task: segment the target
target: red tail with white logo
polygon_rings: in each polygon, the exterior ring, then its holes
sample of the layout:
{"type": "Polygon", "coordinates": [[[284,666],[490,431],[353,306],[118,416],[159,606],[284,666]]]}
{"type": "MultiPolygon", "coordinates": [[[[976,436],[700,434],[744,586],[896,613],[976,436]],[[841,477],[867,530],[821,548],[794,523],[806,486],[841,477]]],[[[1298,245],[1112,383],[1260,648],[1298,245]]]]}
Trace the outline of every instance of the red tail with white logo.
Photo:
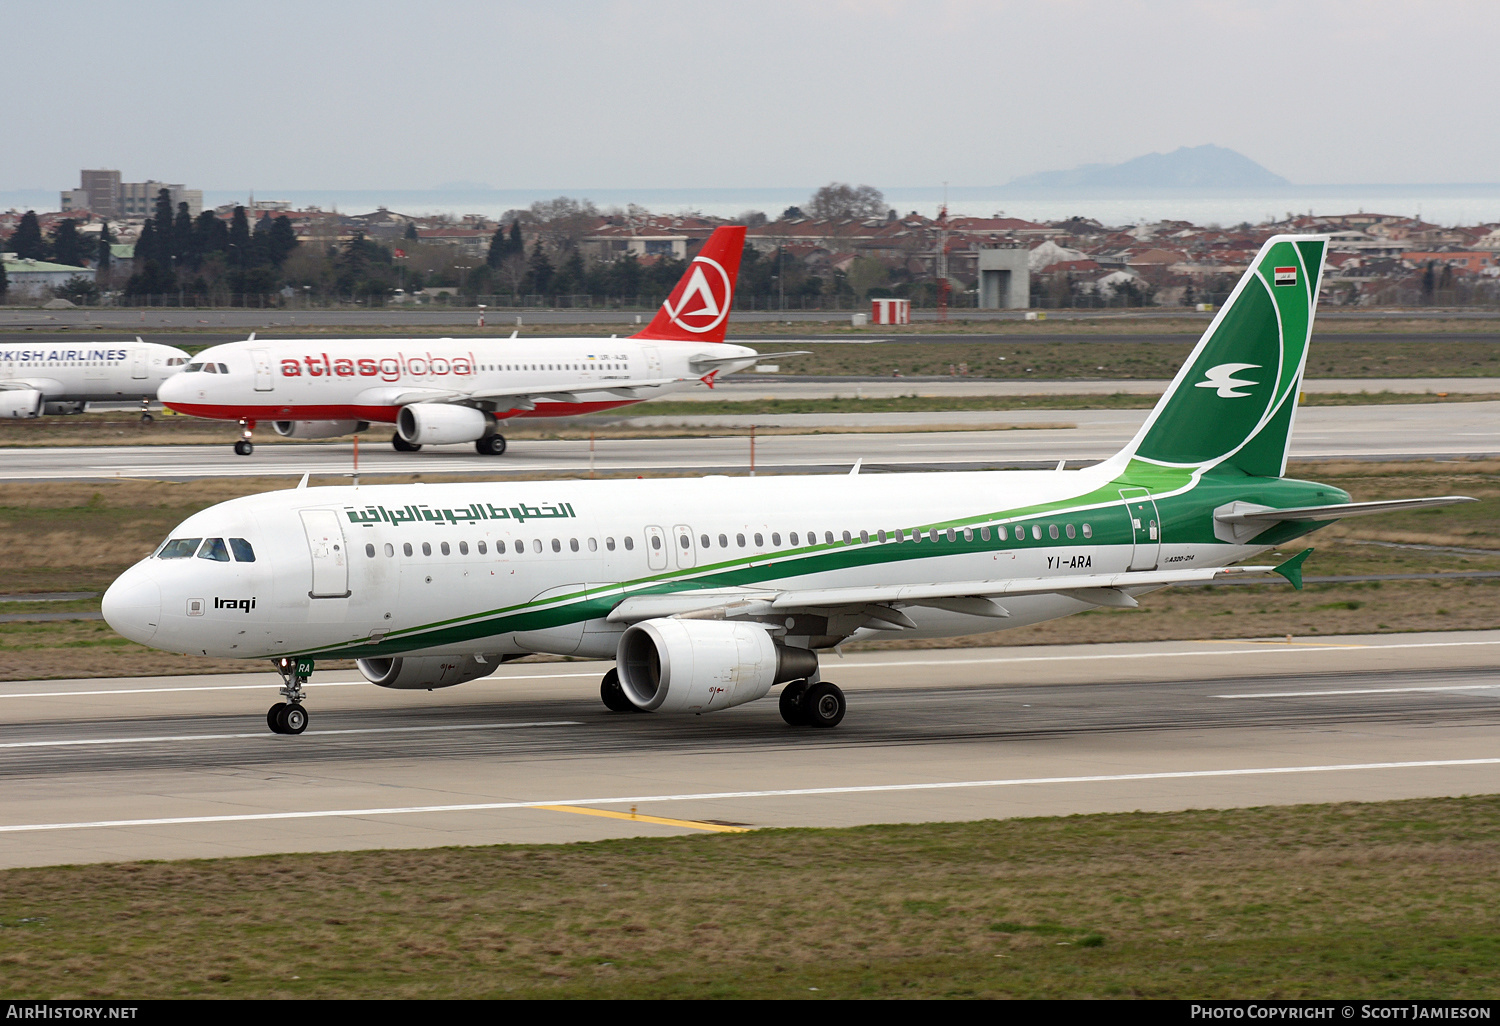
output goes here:
{"type": "Polygon", "coordinates": [[[718,343],[724,340],[744,244],[746,229],[742,226],[726,226],[715,229],[648,327],[632,337],[651,340],[718,343]]]}

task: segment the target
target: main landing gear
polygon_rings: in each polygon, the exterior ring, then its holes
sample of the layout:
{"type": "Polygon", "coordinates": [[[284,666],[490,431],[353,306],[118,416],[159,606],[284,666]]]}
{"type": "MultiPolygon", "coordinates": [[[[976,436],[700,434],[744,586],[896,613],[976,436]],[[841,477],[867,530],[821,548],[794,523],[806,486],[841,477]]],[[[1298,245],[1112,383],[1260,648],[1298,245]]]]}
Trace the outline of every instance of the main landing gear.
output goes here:
{"type": "Polygon", "coordinates": [[[154,418],[150,410],[150,398],[144,395],[141,402],[140,423],[144,425],[153,423],[154,418]]]}
{"type": "Polygon", "coordinates": [[[234,451],[238,456],[250,456],[254,450],[252,439],[253,431],[256,425],[254,420],[241,419],[239,423],[242,433],[242,438],[234,443],[234,451]]]}
{"type": "Polygon", "coordinates": [[[275,664],[283,682],[280,692],[287,700],[273,705],[267,712],[266,718],[268,727],[273,733],[295,735],[303,733],[306,729],[309,721],[308,714],[302,703],[305,696],[303,687],[313,671],[313,659],[281,658],[275,664]]]}
{"type": "Polygon", "coordinates": [[[504,454],[507,448],[507,443],[504,437],[498,433],[494,433],[483,436],[475,441],[475,448],[480,455],[499,456],[504,454]]]}
{"type": "Polygon", "coordinates": [[[408,443],[399,433],[393,434],[392,441],[393,448],[398,452],[417,452],[423,447],[419,444],[408,443]]]}
{"type": "Polygon", "coordinates": [[[825,681],[810,684],[805,680],[796,680],[785,685],[779,697],[779,710],[783,719],[791,726],[807,726],[830,728],[838,725],[844,717],[846,710],[846,703],[843,691],[832,683],[825,681]]]}

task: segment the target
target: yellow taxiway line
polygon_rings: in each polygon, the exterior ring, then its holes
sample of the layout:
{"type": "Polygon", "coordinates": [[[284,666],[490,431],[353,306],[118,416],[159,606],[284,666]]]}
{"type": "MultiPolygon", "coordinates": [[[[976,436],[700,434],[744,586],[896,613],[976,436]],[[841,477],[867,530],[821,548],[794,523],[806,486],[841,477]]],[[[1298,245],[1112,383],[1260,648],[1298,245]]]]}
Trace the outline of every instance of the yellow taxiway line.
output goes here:
{"type": "Polygon", "coordinates": [[[588,815],[630,821],[641,822],[708,831],[736,833],[747,832],[751,828],[716,823],[657,817],[646,815],[638,815],[633,809],[629,813],[568,805],[538,805],[531,808],[588,815]]]}

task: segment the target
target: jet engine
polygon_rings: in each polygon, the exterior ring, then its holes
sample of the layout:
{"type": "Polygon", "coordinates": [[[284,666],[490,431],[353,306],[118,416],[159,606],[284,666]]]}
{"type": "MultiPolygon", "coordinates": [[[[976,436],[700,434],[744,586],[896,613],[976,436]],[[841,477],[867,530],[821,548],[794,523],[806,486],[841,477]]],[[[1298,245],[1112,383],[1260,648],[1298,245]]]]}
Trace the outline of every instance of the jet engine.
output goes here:
{"type": "Polygon", "coordinates": [[[395,689],[428,690],[456,685],[492,674],[500,661],[482,662],[472,656],[455,656],[369,658],[357,660],[358,670],[372,683],[378,686],[395,689]]]}
{"type": "Polygon", "coordinates": [[[471,407],[432,403],[404,405],[398,414],[397,427],[401,440],[414,445],[434,445],[472,442],[484,437],[489,429],[491,421],[487,414],[471,407]]]}
{"type": "Polygon", "coordinates": [[[367,421],[340,420],[336,421],[299,420],[297,421],[275,421],[272,426],[277,434],[284,437],[302,439],[320,439],[337,437],[367,431],[370,425],[367,421]]]}
{"type": "Polygon", "coordinates": [[[777,645],[766,628],[756,623],[662,618],[636,623],[622,634],[617,651],[617,673],[624,693],[634,705],[645,711],[702,713],[732,707],[764,697],[774,684],[810,676],[817,671],[817,656],[808,650],[777,645]]]}
{"type": "Polygon", "coordinates": [[[26,389],[0,390],[0,419],[31,419],[39,416],[43,406],[43,395],[39,390],[26,389]]]}

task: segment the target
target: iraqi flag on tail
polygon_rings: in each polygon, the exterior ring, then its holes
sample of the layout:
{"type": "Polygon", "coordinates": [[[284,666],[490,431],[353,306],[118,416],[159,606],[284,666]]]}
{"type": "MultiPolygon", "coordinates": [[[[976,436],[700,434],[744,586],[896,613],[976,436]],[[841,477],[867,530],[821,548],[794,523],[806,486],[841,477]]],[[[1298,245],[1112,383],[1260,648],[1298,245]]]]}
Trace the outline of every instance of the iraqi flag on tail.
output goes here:
{"type": "Polygon", "coordinates": [[[742,226],[725,226],[716,229],[693,260],[650,324],[633,338],[652,340],[719,343],[724,340],[747,230],[742,226]]]}

